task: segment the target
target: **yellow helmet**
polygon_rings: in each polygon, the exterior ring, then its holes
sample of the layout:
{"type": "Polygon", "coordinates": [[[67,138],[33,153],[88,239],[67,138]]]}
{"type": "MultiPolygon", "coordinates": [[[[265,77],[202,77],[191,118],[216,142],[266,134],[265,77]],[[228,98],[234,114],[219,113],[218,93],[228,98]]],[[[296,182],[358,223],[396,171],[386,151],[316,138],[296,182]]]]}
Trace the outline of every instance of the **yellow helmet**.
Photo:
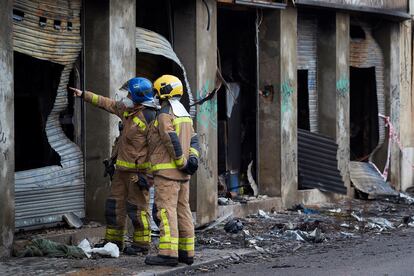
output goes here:
{"type": "Polygon", "coordinates": [[[154,89],[156,90],[157,94],[160,99],[166,99],[171,98],[175,96],[182,96],[183,94],[183,87],[182,83],[179,78],[176,77],[172,75],[164,75],[160,77],[154,82],[154,89]]]}

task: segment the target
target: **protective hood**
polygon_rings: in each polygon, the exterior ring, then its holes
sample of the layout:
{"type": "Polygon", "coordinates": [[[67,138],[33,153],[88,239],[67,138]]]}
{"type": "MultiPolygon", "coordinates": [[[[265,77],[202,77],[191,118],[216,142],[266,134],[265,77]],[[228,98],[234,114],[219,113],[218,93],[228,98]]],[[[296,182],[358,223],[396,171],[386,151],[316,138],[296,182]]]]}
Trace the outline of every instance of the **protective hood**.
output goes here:
{"type": "Polygon", "coordinates": [[[142,102],[141,105],[148,107],[150,107],[156,109],[160,109],[160,107],[156,102],[154,98],[153,100],[147,101],[142,102]]]}
{"type": "Polygon", "coordinates": [[[168,100],[172,108],[172,110],[175,116],[180,117],[190,117],[190,115],[185,108],[181,103],[179,99],[180,98],[170,98],[168,100]]]}

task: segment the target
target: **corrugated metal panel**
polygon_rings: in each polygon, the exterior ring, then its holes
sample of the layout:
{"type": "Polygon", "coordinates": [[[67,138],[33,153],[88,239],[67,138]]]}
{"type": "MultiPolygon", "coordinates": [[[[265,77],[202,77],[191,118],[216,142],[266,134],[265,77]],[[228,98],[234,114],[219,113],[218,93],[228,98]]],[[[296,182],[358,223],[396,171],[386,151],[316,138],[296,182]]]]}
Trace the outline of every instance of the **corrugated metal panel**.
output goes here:
{"type": "Polygon", "coordinates": [[[387,181],[386,183],[378,171],[374,168],[372,164],[363,162],[350,162],[350,174],[351,180],[356,189],[362,192],[368,194],[372,198],[379,196],[397,196],[400,194],[392,188],[387,181]]]}
{"type": "MultiPolygon", "coordinates": [[[[372,29],[368,23],[362,23],[359,19],[358,26],[361,26],[365,33],[366,39],[351,39],[350,46],[350,65],[359,68],[364,68],[375,67],[376,84],[377,92],[378,112],[385,115],[385,98],[384,91],[385,87],[384,82],[384,60],[381,48],[372,35],[372,29]]],[[[379,124],[379,142],[374,152],[378,150],[383,144],[385,140],[385,125],[384,120],[378,120],[379,124]]]]}
{"type": "Polygon", "coordinates": [[[342,179],[340,172],[338,169],[337,154],[338,145],[333,140],[327,137],[304,130],[298,129],[298,162],[299,184],[299,188],[316,188],[325,192],[332,192],[342,194],[346,194],[347,190],[342,179]]]}
{"type": "MultiPolygon", "coordinates": [[[[168,59],[173,61],[182,68],[182,73],[184,77],[186,87],[190,105],[194,103],[193,97],[191,91],[191,89],[187,77],[186,71],[183,65],[177,56],[168,40],[159,34],[155,32],[142,28],[136,28],[136,47],[139,52],[146,53],[163,56],[168,59]]],[[[196,114],[196,106],[190,106],[190,113],[193,118],[196,114]]]]}
{"type": "Polygon", "coordinates": [[[46,60],[64,65],[53,109],[48,117],[45,128],[47,137],[51,146],[61,157],[61,166],[52,166],[31,170],[16,172],[15,177],[15,221],[17,229],[62,221],[62,214],[69,212],[75,212],[79,217],[84,217],[84,184],[83,157],[79,147],[68,139],[62,130],[59,120],[59,115],[67,106],[67,87],[70,73],[81,49],[80,22],[80,10],[81,4],[80,0],[40,1],[16,0],[13,8],[25,13],[21,21],[14,19],[14,50],[38,59],[46,60]],[[44,27],[39,26],[40,17],[45,17],[47,21],[44,27]]]}
{"type": "Polygon", "coordinates": [[[317,84],[317,20],[316,16],[302,12],[298,14],[297,30],[298,29],[297,55],[298,59],[298,70],[308,70],[308,82],[309,104],[309,112],[310,128],[311,132],[318,132],[318,107],[317,84]]]}

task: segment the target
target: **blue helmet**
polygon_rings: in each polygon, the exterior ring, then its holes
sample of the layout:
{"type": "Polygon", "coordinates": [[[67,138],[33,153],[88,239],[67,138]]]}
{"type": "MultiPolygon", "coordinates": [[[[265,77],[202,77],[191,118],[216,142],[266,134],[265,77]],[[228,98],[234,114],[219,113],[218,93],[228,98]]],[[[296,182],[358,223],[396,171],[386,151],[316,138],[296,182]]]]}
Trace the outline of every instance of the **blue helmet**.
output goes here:
{"type": "Polygon", "coordinates": [[[137,103],[141,103],[147,101],[152,101],[154,95],[152,82],[147,79],[142,77],[137,77],[130,79],[128,82],[128,91],[130,92],[132,99],[133,102],[137,103]]]}

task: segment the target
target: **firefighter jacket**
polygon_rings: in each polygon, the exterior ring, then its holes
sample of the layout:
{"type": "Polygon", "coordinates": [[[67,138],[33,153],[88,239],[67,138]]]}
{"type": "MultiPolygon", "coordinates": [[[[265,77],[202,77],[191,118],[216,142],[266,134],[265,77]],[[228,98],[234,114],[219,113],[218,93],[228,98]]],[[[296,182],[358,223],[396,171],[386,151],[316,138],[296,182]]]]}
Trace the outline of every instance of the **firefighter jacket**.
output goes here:
{"type": "Polygon", "coordinates": [[[148,158],[148,148],[147,137],[150,123],[155,119],[156,110],[152,108],[140,105],[132,109],[126,108],[123,104],[112,99],[97,95],[91,92],[85,92],[84,97],[85,101],[116,115],[121,118],[123,125],[123,130],[117,142],[117,148],[116,169],[118,170],[134,172],[149,172],[151,168],[148,158]]]}
{"type": "Polygon", "coordinates": [[[164,100],[161,109],[157,112],[157,117],[150,129],[148,139],[149,143],[150,161],[152,165],[152,171],[155,176],[161,176],[168,179],[180,181],[190,180],[190,176],[181,170],[187,165],[187,161],[190,155],[194,158],[199,158],[199,147],[197,134],[194,132],[192,119],[188,116],[178,117],[174,114],[169,102],[164,100]]]}

